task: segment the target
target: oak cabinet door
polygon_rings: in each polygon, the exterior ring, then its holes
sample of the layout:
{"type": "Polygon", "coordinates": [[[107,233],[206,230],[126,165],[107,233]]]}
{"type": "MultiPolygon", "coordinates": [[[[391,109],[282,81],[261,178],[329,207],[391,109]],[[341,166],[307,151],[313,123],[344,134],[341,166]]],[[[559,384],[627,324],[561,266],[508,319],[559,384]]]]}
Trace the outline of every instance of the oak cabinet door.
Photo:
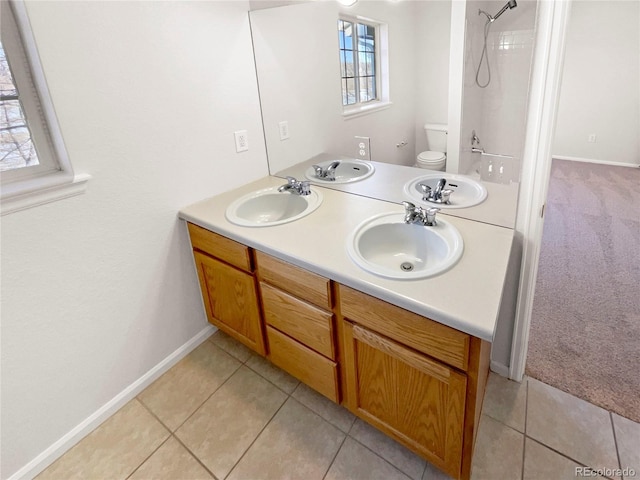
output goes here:
{"type": "Polygon", "coordinates": [[[461,466],[466,389],[466,376],[435,360],[358,325],[344,321],[343,326],[345,353],[347,404],[351,411],[423,456],[454,478],[459,478],[461,466]]]}
{"type": "Polygon", "coordinates": [[[209,322],[263,356],[265,351],[255,280],[253,276],[199,252],[193,251],[206,311],[209,322]]]}

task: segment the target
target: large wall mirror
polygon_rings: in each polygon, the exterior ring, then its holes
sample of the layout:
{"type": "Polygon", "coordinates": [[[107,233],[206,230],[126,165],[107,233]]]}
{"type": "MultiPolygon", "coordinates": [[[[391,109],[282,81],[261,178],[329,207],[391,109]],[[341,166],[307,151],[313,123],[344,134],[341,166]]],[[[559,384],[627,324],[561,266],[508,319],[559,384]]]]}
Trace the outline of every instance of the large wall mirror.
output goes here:
{"type": "Polygon", "coordinates": [[[426,123],[447,130],[448,135],[434,134],[438,150],[447,149],[446,173],[469,175],[488,187],[487,205],[446,212],[512,228],[514,223],[525,122],[537,2],[520,0],[515,8],[501,1],[381,0],[360,0],[348,8],[334,1],[300,2],[271,8],[275,2],[252,2],[251,23],[270,174],[303,177],[310,165],[320,160],[353,158],[373,161],[377,173],[368,180],[346,185],[322,185],[398,203],[404,199],[402,184],[426,171],[416,168],[419,153],[434,149],[427,140],[426,123]]]}

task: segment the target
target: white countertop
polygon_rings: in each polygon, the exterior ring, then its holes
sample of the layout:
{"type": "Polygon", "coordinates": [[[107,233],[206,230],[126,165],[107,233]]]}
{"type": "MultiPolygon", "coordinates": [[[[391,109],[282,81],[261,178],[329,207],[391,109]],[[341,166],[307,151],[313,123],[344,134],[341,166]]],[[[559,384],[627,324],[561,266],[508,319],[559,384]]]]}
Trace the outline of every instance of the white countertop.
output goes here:
{"type": "MultiPolygon", "coordinates": [[[[432,173],[444,173],[436,171],[380,162],[370,161],[375,169],[375,174],[361,181],[343,184],[332,184],[328,185],[317,183],[317,185],[332,189],[396,203],[400,203],[404,200],[412,201],[404,192],[404,185],[418,177],[432,173]]],[[[502,184],[484,181],[474,177],[469,177],[480,182],[488,191],[487,199],[480,204],[469,208],[443,209],[441,213],[514,229],[519,187],[519,183],[502,184]]],[[[292,176],[300,180],[306,180],[305,172],[312,164],[324,161],[350,157],[328,154],[322,154],[277,173],[277,175],[283,177],[287,175],[292,176]]]]}
{"type": "Polygon", "coordinates": [[[259,189],[282,185],[283,179],[276,177],[266,177],[247,185],[186,207],[178,213],[181,218],[256,249],[436,321],[488,341],[493,339],[512,242],[513,230],[447,215],[446,220],[458,229],[464,240],[464,254],[458,263],[448,271],[432,278],[417,280],[390,280],[371,274],[357,266],[350,258],[346,249],[346,239],[361,222],[376,214],[397,212],[402,215],[405,211],[401,205],[315,186],[324,196],[323,202],[315,212],[294,222],[270,227],[243,227],[232,224],[225,217],[225,210],[231,202],[241,196],[259,189]]]}

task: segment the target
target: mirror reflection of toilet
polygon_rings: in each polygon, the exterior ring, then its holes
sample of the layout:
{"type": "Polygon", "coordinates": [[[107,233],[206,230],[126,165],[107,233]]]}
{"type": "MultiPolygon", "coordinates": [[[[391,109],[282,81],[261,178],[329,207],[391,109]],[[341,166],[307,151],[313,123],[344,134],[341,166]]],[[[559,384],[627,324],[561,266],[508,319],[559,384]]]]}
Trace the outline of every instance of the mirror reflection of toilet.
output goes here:
{"type": "Polygon", "coordinates": [[[434,124],[426,123],[424,127],[427,139],[427,145],[429,150],[421,152],[417,157],[416,166],[421,168],[439,171],[444,171],[446,165],[447,125],[443,124],[434,124]]]}

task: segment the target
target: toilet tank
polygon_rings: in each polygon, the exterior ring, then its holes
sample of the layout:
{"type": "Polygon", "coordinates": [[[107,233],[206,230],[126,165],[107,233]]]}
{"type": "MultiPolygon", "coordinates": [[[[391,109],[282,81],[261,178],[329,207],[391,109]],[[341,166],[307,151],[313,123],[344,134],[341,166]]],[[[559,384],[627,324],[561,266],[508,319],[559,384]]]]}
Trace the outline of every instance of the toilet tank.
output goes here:
{"type": "Polygon", "coordinates": [[[427,137],[428,149],[431,151],[435,151],[446,152],[447,148],[447,134],[448,126],[444,124],[434,124],[428,123],[424,125],[424,129],[427,137]]]}

